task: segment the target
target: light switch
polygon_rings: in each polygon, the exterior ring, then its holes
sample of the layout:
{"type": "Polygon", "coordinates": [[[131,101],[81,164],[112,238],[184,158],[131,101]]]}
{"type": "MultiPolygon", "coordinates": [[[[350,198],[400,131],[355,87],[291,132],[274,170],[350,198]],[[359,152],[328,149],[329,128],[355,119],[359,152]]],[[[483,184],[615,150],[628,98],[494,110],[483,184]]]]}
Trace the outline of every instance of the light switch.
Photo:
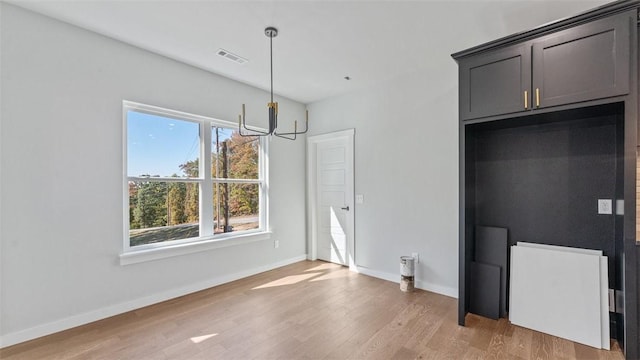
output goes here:
{"type": "Polygon", "coordinates": [[[356,194],[355,197],[356,204],[363,204],[364,202],[364,195],[362,194],[356,194]]]}
{"type": "Polygon", "coordinates": [[[598,199],[598,214],[612,214],[612,200],[610,199],[598,199]]]}
{"type": "Polygon", "coordinates": [[[616,215],[624,215],[624,200],[622,199],[617,199],[616,202],[616,215]]]}

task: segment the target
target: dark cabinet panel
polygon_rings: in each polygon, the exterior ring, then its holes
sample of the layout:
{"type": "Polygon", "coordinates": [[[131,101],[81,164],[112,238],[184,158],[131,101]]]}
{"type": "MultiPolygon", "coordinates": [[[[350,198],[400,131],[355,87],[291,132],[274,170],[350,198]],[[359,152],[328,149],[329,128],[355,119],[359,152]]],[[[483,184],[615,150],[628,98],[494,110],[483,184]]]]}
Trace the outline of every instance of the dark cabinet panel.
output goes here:
{"type": "Polygon", "coordinates": [[[533,98],[535,107],[549,107],[621,95],[629,93],[630,49],[630,12],[575,27],[535,41],[533,45],[533,98]]]}
{"type": "Polygon", "coordinates": [[[630,33],[635,17],[635,11],[628,11],[567,29],[527,42],[465,58],[459,59],[460,83],[460,120],[466,120],[515,113],[540,108],[558,106],[629,94],[631,55],[630,51],[631,43],[630,33]]]}
{"type": "Polygon", "coordinates": [[[519,45],[461,60],[459,65],[460,77],[460,116],[462,120],[520,112],[531,106],[530,99],[531,77],[531,58],[529,45],[519,45]]]}

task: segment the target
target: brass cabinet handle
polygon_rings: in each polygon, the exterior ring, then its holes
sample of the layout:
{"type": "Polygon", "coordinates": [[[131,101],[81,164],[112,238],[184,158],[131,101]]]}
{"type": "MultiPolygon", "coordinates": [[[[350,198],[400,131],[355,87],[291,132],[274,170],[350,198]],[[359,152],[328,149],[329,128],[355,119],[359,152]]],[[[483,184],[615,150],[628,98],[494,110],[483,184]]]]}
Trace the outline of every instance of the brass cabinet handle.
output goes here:
{"type": "Polygon", "coordinates": [[[527,109],[528,109],[528,91],[526,90],[524,90],[524,108],[527,109]]]}
{"type": "Polygon", "coordinates": [[[540,105],[540,99],[539,88],[536,88],[536,107],[539,107],[540,105]]]}

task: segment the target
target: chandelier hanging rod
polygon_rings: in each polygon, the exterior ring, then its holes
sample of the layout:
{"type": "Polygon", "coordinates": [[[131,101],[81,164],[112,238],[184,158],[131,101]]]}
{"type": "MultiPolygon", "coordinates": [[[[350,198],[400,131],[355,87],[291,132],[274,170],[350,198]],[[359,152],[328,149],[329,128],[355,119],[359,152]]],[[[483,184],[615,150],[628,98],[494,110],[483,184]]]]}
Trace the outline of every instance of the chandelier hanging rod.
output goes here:
{"type": "Polygon", "coordinates": [[[248,137],[253,136],[264,136],[273,135],[290,140],[296,140],[297,135],[304,134],[308,132],[308,109],[306,113],[305,130],[299,132],[297,126],[297,120],[294,121],[294,132],[277,133],[278,102],[274,102],[273,93],[273,38],[277,36],[278,30],[274,27],[267,27],[264,31],[270,42],[270,101],[267,105],[268,111],[268,132],[248,128],[246,125],[245,104],[242,104],[242,112],[239,116],[238,133],[242,136],[248,137]],[[246,133],[242,132],[243,127],[246,133]]]}

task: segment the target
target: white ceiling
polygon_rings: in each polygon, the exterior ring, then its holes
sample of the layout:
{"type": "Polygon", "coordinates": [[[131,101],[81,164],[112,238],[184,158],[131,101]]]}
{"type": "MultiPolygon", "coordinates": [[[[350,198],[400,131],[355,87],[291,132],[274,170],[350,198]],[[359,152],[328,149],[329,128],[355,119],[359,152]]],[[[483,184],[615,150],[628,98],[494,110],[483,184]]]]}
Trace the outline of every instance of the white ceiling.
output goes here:
{"type": "Polygon", "coordinates": [[[306,104],[363,87],[374,86],[382,81],[430,66],[445,66],[454,62],[448,57],[451,53],[596,7],[609,1],[544,1],[252,1],[116,1],[15,1],[8,2],[123,41],[154,52],[263,89],[269,89],[269,40],[264,34],[264,27],[276,26],[280,33],[274,40],[274,92],[306,104]],[[215,54],[220,47],[248,59],[249,63],[238,65],[215,54]],[[344,80],[349,75],[353,80],[344,80]]]}

